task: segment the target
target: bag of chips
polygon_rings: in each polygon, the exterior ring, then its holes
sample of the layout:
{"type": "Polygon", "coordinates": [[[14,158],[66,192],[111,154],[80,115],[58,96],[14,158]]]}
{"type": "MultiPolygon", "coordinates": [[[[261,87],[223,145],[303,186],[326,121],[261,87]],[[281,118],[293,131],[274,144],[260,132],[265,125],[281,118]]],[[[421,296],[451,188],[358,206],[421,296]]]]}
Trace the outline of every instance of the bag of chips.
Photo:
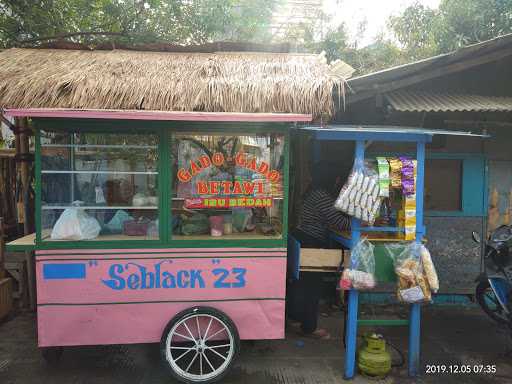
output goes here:
{"type": "Polygon", "coordinates": [[[400,188],[402,185],[402,176],[401,172],[402,166],[400,159],[396,158],[390,158],[389,160],[388,158],[390,169],[390,173],[391,187],[396,188],[400,188]]]}
{"type": "Polygon", "coordinates": [[[415,194],[415,187],[416,177],[415,179],[416,171],[416,166],[414,161],[406,157],[400,157],[400,161],[402,165],[401,170],[401,180],[402,194],[405,196],[410,196],[415,194]]]}
{"type": "Polygon", "coordinates": [[[425,276],[432,291],[436,294],[439,289],[439,282],[437,273],[434,265],[432,261],[430,253],[426,247],[422,244],[417,244],[417,252],[419,252],[424,271],[425,276]]]}
{"type": "Polygon", "coordinates": [[[395,272],[398,279],[397,296],[399,301],[407,303],[427,302],[431,302],[432,298],[432,292],[436,292],[439,286],[436,273],[431,260],[427,268],[429,271],[427,274],[423,259],[428,261],[426,254],[428,251],[422,244],[412,243],[406,245],[398,243],[396,244],[388,244],[384,247],[394,262],[395,272]],[[430,281],[435,285],[431,288],[430,281]]]}

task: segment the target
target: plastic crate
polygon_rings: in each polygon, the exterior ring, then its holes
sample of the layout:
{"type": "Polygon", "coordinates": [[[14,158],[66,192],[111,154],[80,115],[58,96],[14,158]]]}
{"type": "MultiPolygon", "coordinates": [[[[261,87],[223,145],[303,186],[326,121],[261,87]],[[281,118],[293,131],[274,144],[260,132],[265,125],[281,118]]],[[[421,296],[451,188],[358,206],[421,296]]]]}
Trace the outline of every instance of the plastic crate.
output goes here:
{"type": "Polygon", "coordinates": [[[0,280],[0,320],[4,318],[11,312],[13,303],[12,292],[12,278],[4,278],[0,280]]]}

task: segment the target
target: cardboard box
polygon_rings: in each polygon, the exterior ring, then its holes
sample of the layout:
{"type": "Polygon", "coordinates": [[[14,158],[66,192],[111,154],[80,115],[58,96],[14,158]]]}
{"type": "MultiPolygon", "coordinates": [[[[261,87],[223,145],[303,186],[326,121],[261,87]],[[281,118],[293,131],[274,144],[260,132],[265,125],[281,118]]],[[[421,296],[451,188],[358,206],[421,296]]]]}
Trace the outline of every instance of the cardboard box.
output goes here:
{"type": "Polygon", "coordinates": [[[337,272],[343,259],[343,262],[345,267],[349,265],[350,261],[350,252],[346,250],[335,249],[300,248],[300,270],[303,271],[330,272],[337,272]]]}

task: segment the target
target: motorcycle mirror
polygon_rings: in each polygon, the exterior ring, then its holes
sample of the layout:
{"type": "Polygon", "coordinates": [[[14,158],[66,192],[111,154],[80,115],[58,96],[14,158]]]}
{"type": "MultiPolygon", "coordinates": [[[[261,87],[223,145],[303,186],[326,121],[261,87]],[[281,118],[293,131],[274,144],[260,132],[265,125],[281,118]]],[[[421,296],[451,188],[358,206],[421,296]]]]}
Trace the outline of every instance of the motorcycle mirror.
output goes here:
{"type": "Polygon", "coordinates": [[[480,243],[481,241],[480,234],[478,232],[474,231],[472,232],[472,236],[473,240],[477,243],[480,243]]]}

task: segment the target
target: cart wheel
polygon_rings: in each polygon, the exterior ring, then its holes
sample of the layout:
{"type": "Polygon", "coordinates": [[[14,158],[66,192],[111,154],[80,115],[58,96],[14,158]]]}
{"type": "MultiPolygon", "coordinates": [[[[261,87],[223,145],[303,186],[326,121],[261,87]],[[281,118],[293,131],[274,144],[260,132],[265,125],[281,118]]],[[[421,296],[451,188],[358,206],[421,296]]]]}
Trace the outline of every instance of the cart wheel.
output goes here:
{"type": "Polygon", "coordinates": [[[40,348],[42,357],[48,365],[57,365],[59,362],[62,356],[63,352],[63,347],[42,347],[44,348],[40,348]]]}
{"type": "Polygon", "coordinates": [[[240,342],[238,332],[232,321],[223,312],[207,307],[194,307],[181,312],[174,317],[166,327],[161,339],[160,347],[163,359],[175,378],[186,383],[213,383],[223,378],[228,372],[240,349],[240,342]]]}

